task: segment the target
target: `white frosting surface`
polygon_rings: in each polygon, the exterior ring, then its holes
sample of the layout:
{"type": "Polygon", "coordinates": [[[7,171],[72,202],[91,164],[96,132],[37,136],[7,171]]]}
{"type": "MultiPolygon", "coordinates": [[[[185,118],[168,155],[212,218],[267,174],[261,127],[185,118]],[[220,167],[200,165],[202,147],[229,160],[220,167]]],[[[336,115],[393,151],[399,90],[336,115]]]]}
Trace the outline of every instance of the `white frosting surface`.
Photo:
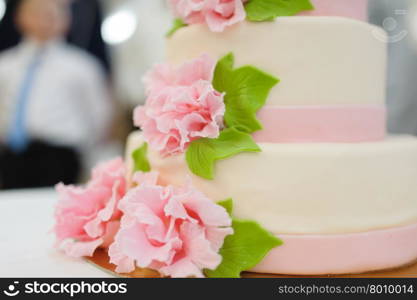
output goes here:
{"type": "MultiPolygon", "coordinates": [[[[190,175],[194,185],[216,201],[232,197],[235,205],[234,212],[236,217],[256,220],[266,228],[276,234],[327,234],[360,232],[410,224],[417,221],[417,139],[409,136],[391,137],[384,142],[353,144],[260,144],[263,153],[244,153],[217,163],[215,180],[209,181],[191,174],[186,163],[183,155],[162,158],[158,153],[149,151],[148,156],[153,169],[160,172],[164,182],[172,184],[183,184],[190,175]]],[[[128,154],[141,145],[143,141],[139,133],[132,133],[128,143],[128,154]]],[[[132,165],[130,154],[127,161],[132,165]]]]}
{"type": "Polygon", "coordinates": [[[212,33],[205,25],[195,25],[180,29],[167,41],[167,58],[169,62],[180,63],[206,53],[219,58],[230,52],[234,52],[237,66],[250,64],[278,77],[282,81],[272,90],[268,103],[270,105],[326,105],[349,104],[385,104],[385,95],[387,48],[385,43],[381,41],[386,34],[382,29],[360,21],[338,17],[319,17],[281,17],[273,22],[242,22],[221,33],[212,33]]]}

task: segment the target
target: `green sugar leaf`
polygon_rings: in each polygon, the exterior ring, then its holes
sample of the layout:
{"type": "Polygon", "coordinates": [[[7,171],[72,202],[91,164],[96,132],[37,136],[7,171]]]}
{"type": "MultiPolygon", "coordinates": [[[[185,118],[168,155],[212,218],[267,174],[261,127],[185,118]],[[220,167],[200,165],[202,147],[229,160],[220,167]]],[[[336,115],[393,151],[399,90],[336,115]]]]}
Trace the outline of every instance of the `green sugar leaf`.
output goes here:
{"type": "Polygon", "coordinates": [[[212,278],[239,278],[241,273],[241,272],[249,270],[259,264],[269,252],[270,250],[283,244],[282,241],[264,229],[257,222],[242,220],[233,220],[232,226],[234,230],[234,234],[226,237],[224,244],[220,251],[220,253],[223,259],[220,265],[214,270],[205,270],[206,276],[212,278]]]}
{"type": "Polygon", "coordinates": [[[234,127],[241,131],[248,133],[252,133],[263,128],[256,115],[259,109],[264,106],[271,89],[280,81],[276,78],[252,66],[244,66],[237,69],[233,69],[234,61],[234,55],[231,53],[221,59],[216,66],[213,81],[213,86],[217,91],[226,93],[224,100],[226,105],[225,122],[227,127],[234,127]]]}
{"type": "Polygon", "coordinates": [[[302,11],[312,10],[315,8],[309,0],[251,0],[245,4],[245,8],[248,20],[257,22],[262,21],[269,21],[273,20],[277,17],[284,16],[292,16],[302,11]]]}
{"type": "Polygon", "coordinates": [[[172,28],[166,33],[166,37],[170,37],[178,30],[184,27],[189,26],[187,24],[183,22],[180,18],[178,18],[173,21],[173,23],[172,28]]]}
{"type": "Polygon", "coordinates": [[[233,209],[233,201],[230,197],[229,199],[227,199],[223,201],[217,202],[217,204],[225,208],[229,215],[232,215],[233,209]]]}
{"type": "Polygon", "coordinates": [[[260,152],[261,150],[250,135],[233,128],[229,128],[224,130],[220,133],[219,137],[215,139],[203,138],[193,141],[189,146],[186,153],[186,160],[191,171],[198,176],[207,179],[214,179],[214,168],[215,162],[233,156],[242,152],[260,152]]]}
{"type": "Polygon", "coordinates": [[[134,163],[134,172],[140,171],[145,172],[149,172],[151,169],[150,164],[147,158],[147,154],[148,144],[144,143],[141,147],[132,152],[132,156],[134,163]]]}

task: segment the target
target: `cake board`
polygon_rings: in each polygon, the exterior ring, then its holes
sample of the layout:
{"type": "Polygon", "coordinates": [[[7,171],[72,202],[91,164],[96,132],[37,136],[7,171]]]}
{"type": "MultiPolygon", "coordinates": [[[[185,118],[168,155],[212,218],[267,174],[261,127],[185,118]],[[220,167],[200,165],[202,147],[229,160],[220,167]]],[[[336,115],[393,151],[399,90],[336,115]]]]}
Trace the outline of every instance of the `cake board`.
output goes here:
{"type": "MultiPolygon", "coordinates": [[[[317,276],[302,276],[286,275],[266,274],[252,273],[246,272],[242,274],[242,278],[417,278],[417,262],[413,262],[413,263],[403,267],[394,269],[360,274],[356,274],[317,276]]],[[[87,261],[93,265],[117,277],[138,278],[160,278],[159,273],[148,269],[137,269],[133,272],[128,274],[119,274],[115,272],[115,266],[109,262],[109,258],[106,252],[100,249],[95,252],[94,256],[90,258],[86,258],[87,261]]]]}

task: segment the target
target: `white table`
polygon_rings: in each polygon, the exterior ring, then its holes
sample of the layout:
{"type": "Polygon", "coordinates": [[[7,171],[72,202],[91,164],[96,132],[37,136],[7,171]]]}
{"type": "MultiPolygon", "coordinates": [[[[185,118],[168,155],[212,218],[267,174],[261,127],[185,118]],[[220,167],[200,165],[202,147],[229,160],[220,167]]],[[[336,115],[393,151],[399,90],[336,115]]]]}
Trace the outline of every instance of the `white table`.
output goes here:
{"type": "Polygon", "coordinates": [[[25,190],[6,192],[0,192],[0,277],[48,277],[52,278],[67,277],[110,277],[110,275],[82,260],[68,258],[53,248],[54,240],[54,234],[50,232],[54,223],[53,213],[54,209],[54,205],[57,200],[57,196],[53,189],[40,189],[38,190],[25,190]]]}

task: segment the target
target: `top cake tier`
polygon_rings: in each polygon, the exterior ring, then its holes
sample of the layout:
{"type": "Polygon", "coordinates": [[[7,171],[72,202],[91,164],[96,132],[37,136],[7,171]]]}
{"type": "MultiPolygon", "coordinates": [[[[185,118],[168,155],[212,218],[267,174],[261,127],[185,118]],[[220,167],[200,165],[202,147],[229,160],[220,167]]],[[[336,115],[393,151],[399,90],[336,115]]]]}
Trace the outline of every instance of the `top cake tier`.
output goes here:
{"type": "MultiPolygon", "coordinates": [[[[237,66],[252,65],[278,77],[281,81],[271,92],[267,104],[279,106],[302,106],[374,104],[383,105],[385,101],[386,69],[387,54],[386,45],[383,40],[386,34],[381,28],[353,19],[338,17],[316,17],[297,16],[295,17],[281,17],[272,22],[241,22],[220,33],[211,32],[205,25],[193,25],[178,30],[167,42],[167,58],[170,63],[181,63],[207,52],[217,59],[230,52],[234,53],[237,66]]],[[[321,12],[319,6],[315,13],[321,12]]],[[[353,1],[358,4],[365,1],[353,1]]]]}

